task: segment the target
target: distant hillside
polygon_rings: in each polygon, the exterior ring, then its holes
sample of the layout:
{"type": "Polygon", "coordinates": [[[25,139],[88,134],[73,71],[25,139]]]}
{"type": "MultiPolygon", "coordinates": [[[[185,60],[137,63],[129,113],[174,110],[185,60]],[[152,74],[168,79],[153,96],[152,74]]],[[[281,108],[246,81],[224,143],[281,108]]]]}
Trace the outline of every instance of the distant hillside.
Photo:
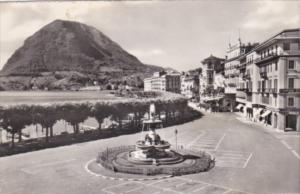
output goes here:
{"type": "Polygon", "coordinates": [[[67,85],[70,81],[72,85],[76,84],[83,85],[89,81],[96,80],[104,83],[111,81],[121,82],[125,80],[137,85],[142,83],[134,83],[138,80],[140,81],[145,77],[150,76],[153,72],[163,70],[163,68],[155,66],[150,66],[143,64],[134,56],[122,49],[119,45],[95,28],[78,22],[56,20],[41,29],[25,40],[24,45],[15,51],[1,70],[0,85],[3,89],[19,89],[30,88],[33,84],[42,85],[46,87],[53,87],[60,88],[60,81],[67,85]],[[33,77],[28,82],[28,76],[33,77]],[[26,78],[26,82],[22,81],[26,78]],[[24,88],[20,87],[24,84],[24,88]]]}
{"type": "Polygon", "coordinates": [[[202,73],[202,69],[200,66],[199,68],[193,69],[188,71],[189,74],[194,75],[200,75],[202,73]]]}

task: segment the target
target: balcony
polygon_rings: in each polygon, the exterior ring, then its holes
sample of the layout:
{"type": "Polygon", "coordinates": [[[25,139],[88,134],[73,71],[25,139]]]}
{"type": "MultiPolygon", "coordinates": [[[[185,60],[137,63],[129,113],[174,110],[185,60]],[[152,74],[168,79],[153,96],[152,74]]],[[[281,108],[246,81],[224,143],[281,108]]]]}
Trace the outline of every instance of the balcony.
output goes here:
{"type": "Polygon", "coordinates": [[[300,55],[300,51],[298,50],[291,50],[287,51],[283,51],[279,54],[284,56],[289,55],[296,56],[300,55]]]}
{"type": "Polygon", "coordinates": [[[264,88],[259,88],[258,87],[257,92],[262,93],[266,92],[266,89],[264,88]]]}
{"type": "Polygon", "coordinates": [[[245,80],[251,80],[251,78],[250,74],[244,74],[242,78],[245,80]]]}
{"type": "Polygon", "coordinates": [[[247,88],[245,92],[248,93],[252,93],[252,88],[247,88]]]}
{"type": "Polygon", "coordinates": [[[279,89],[279,93],[299,93],[300,92],[300,88],[289,88],[285,89],[279,89]]]}
{"type": "Polygon", "coordinates": [[[247,64],[246,62],[242,63],[238,66],[238,69],[245,69],[247,64]]]}
{"type": "Polygon", "coordinates": [[[259,64],[270,61],[271,60],[278,58],[280,56],[276,53],[272,53],[268,54],[268,56],[262,57],[257,58],[255,61],[255,63],[259,65],[259,64]]]}
{"type": "Polygon", "coordinates": [[[273,94],[277,93],[277,90],[279,89],[275,88],[268,88],[268,93],[273,93],[273,94]]]}
{"type": "Polygon", "coordinates": [[[263,71],[264,72],[260,72],[260,76],[263,78],[267,78],[267,72],[263,71]]]}

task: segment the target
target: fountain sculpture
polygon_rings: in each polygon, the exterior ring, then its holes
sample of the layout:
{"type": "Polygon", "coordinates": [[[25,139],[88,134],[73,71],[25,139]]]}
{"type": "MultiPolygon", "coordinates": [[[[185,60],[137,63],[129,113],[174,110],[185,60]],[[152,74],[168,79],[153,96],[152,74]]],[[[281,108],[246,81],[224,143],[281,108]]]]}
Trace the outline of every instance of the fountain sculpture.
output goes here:
{"type": "Polygon", "coordinates": [[[154,175],[161,174],[178,175],[202,172],[210,168],[212,160],[210,155],[201,151],[194,151],[186,149],[174,150],[171,149],[171,144],[167,141],[162,139],[155,129],[162,127],[162,121],[156,116],[154,104],[151,104],[148,119],[144,120],[141,135],[141,139],[132,146],[123,146],[110,148],[105,151],[100,152],[96,162],[106,169],[115,172],[134,174],[154,175]]]}

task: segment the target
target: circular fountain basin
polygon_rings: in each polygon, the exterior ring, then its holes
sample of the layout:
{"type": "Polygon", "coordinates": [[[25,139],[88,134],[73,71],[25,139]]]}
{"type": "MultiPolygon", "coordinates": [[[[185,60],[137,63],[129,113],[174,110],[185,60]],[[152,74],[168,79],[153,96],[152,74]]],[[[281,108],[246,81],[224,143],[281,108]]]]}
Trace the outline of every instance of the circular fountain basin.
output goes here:
{"type": "Polygon", "coordinates": [[[155,144],[157,145],[151,144],[145,144],[144,141],[138,141],[135,146],[137,146],[135,147],[141,150],[149,150],[155,148],[155,149],[159,149],[163,150],[168,149],[171,147],[170,143],[169,143],[165,141],[163,142],[165,143],[155,144]]]}

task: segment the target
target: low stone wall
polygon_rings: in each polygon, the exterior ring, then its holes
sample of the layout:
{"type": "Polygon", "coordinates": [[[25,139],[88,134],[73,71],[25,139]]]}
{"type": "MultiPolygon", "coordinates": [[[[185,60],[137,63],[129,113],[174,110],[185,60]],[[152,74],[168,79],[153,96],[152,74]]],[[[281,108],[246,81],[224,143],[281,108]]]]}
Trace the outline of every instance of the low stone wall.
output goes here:
{"type": "Polygon", "coordinates": [[[166,174],[174,176],[189,174],[197,173],[209,170],[212,166],[213,161],[211,156],[207,153],[203,152],[195,152],[190,150],[184,149],[179,150],[178,153],[181,154],[186,162],[177,163],[173,165],[172,164],[168,165],[157,166],[153,165],[140,165],[136,164],[128,165],[124,164],[124,165],[115,162],[117,158],[121,154],[125,152],[129,152],[135,149],[135,146],[131,145],[129,146],[123,146],[110,148],[104,151],[100,152],[98,156],[96,161],[100,164],[105,168],[114,172],[118,172],[132,174],[155,175],[162,174],[166,174]]]}

